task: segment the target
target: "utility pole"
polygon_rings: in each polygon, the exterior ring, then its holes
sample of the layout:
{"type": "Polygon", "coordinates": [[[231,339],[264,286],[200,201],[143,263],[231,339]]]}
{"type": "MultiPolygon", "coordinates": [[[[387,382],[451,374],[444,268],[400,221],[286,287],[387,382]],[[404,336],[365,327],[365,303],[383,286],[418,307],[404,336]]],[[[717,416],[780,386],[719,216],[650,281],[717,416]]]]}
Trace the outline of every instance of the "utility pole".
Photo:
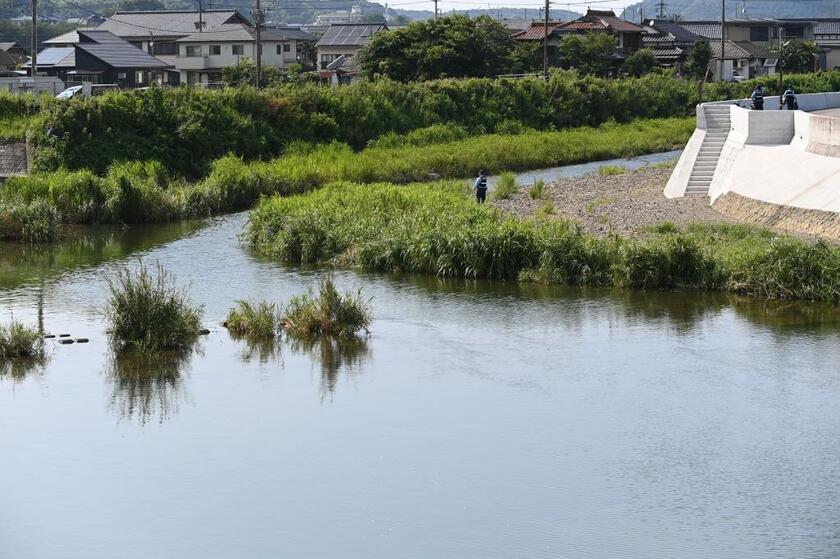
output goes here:
{"type": "Polygon", "coordinates": [[[544,73],[544,77],[545,81],[549,81],[548,56],[549,26],[549,6],[550,0],[545,0],[544,27],[544,46],[543,53],[544,73]]]}
{"type": "Polygon", "coordinates": [[[438,19],[438,0],[434,0],[434,19],[438,19]]]}
{"type": "Polygon", "coordinates": [[[204,23],[203,22],[203,7],[202,0],[198,0],[199,10],[198,15],[199,13],[199,20],[198,24],[199,32],[203,32],[204,23]]]}
{"type": "Polygon", "coordinates": [[[262,47],[261,39],[262,15],[260,0],[256,0],[256,34],[255,57],[255,85],[258,90],[260,88],[261,80],[261,69],[262,47]]]}
{"type": "Polygon", "coordinates": [[[719,77],[720,81],[724,81],[725,47],[725,38],[726,32],[725,28],[726,16],[726,0],[722,0],[722,8],[721,31],[721,51],[719,69],[719,77]]]}
{"type": "Polygon", "coordinates": [[[784,91],[784,46],[784,28],[781,26],[779,26],[778,30],[780,50],[780,57],[778,61],[779,75],[779,84],[780,102],[781,100],[781,96],[784,91]]]}
{"type": "Polygon", "coordinates": [[[660,0],[659,5],[659,12],[658,16],[660,20],[664,20],[665,16],[665,2],[664,0],[660,0]]]}
{"type": "Polygon", "coordinates": [[[37,67],[37,44],[38,46],[37,37],[37,0],[31,0],[32,4],[32,16],[31,49],[31,75],[33,79],[33,92],[35,93],[34,98],[38,98],[36,85],[37,67]]]}

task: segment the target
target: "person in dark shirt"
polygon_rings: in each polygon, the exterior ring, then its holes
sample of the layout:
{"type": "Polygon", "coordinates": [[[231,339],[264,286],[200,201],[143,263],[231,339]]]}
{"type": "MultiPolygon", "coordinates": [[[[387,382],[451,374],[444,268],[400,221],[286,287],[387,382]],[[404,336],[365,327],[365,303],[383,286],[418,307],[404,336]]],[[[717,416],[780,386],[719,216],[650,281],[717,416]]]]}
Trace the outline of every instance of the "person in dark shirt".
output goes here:
{"type": "Polygon", "coordinates": [[[487,178],[484,171],[480,170],[477,178],[474,184],[474,188],[476,196],[476,199],[479,204],[483,204],[486,200],[487,188],[487,178]]]}
{"type": "Polygon", "coordinates": [[[787,110],[796,110],[798,107],[798,105],[795,92],[793,88],[789,87],[784,93],[782,97],[782,102],[787,110]]]}
{"type": "Polygon", "coordinates": [[[764,92],[762,86],[758,85],[754,91],[751,96],[752,101],[754,110],[764,110],[764,92]]]}

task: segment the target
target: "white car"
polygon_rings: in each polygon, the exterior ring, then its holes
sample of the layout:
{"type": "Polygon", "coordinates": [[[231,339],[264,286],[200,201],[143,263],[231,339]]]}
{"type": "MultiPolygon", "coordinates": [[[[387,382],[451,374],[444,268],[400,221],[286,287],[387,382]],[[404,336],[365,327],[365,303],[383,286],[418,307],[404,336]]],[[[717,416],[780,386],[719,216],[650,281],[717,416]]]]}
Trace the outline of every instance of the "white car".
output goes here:
{"type": "Polygon", "coordinates": [[[60,93],[56,95],[56,99],[70,99],[74,97],[81,96],[83,95],[83,85],[77,85],[66,89],[60,93]]]}

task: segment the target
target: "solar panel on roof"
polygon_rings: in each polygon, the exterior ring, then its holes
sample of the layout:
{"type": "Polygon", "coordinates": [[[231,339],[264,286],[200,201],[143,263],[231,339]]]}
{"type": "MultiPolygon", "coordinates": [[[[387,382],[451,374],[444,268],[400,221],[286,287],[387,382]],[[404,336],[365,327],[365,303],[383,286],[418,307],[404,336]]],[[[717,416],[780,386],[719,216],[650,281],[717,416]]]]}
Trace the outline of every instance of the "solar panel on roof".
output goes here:
{"type": "Polygon", "coordinates": [[[54,47],[45,49],[39,53],[37,59],[39,65],[54,65],[60,62],[74,51],[72,47],[54,47]]]}

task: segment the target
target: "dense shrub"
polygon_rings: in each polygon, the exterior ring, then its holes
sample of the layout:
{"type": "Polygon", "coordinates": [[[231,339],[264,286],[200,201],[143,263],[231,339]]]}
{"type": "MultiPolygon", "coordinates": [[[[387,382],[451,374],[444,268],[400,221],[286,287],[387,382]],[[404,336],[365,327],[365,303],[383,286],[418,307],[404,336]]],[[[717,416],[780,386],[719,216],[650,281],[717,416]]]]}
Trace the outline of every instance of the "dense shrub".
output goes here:
{"type": "Polygon", "coordinates": [[[777,238],[765,230],[744,226],[694,226],[681,230],[672,224],[651,230],[645,238],[633,240],[612,236],[603,238],[582,234],[574,224],[558,218],[522,220],[501,215],[496,209],[473,203],[457,184],[399,186],[386,184],[360,185],[337,183],[305,195],[263,200],[251,214],[245,238],[257,251],[290,263],[335,262],[372,270],[419,272],[439,275],[505,279],[519,278],[574,285],[612,286],[660,289],[687,287],[705,290],[723,290],[772,298],[840,301],[840,249],[823,243],[811,244],[788,237],[777,238]]]}

